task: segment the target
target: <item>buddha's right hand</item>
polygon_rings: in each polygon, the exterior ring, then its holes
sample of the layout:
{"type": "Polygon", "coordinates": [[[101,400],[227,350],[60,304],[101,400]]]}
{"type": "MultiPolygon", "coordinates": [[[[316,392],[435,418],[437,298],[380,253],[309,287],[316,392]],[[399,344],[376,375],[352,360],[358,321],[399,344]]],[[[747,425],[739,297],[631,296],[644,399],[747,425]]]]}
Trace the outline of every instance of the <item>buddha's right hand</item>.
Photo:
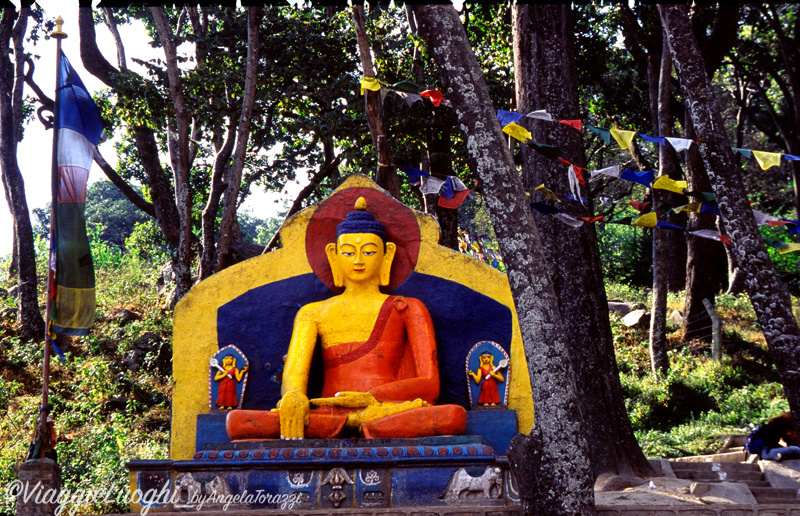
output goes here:
{"type": "Polygon", "coordinates": [[[304,436],[304,428],[308,421],[309,413],[309,401],[306,395],[298,391],[290,391],[285,394],[281,400],[278,408],[280,419],[280,430],[282,439],[302,439],[304,436]]]}

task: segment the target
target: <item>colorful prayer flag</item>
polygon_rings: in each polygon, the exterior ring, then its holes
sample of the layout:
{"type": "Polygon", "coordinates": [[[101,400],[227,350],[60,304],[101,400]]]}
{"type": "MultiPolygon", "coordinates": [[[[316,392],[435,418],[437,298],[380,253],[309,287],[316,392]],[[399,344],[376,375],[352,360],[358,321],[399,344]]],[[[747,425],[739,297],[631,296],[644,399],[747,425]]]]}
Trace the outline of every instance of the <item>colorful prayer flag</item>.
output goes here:
{"type": "Polygon", "coordinates": [[[674,148],[678,153],[684,150],[688,150],[693,142],[691,139],[679,138],[670,137],[666,137],[666,139],[674,148]]]}
{"type": "Polygon", "coordinates": [[[86,335],[95,318],[95,281],[91,252],[86,231],[84,211],[88,178],[93,159],[93,153],[103,131],[103,120],[97,107],[77,74],[65,56],[60,54],[57,83],[58,89],[56,111],[56,156],[54,156],[53,183],[58,188],[54,195],[50,268],[51,291],[49,301],[49,334],[86,335]]]}
{"type": "Polygon", "coordinates": [[[400,168],[405,172],[408,177],[406,181],[408,183],[414,184],[418,182],[421,177],[431,175],[426,171],[422,170],[411,167],[401,166],[400,168]]]}
{"type": "Polygon", "coordinates": [[[364,95],[365,90],[376,91],[381,91],[381,82],[377,78],[371,77],[363,77],[361,83],[361,95],[364,95]]]}
{"type": "Polygon", "coordinates": [[[766,170],[774,166],[780,166],[781,154],[777,153],[766,152],[754,150],[753,149],[752,153],[762,169],[762,170],[766,170]]]}
{"type": "Polygon", "coordinates": [[[531,118],[551,121],[553,120],[552,116],[545,110],[536,110],[524,116],[531,118]]]}
{"type": "Polygon", "coordinates": [[[639,133],[639,136],[645,140],[645,141],[662,145],[666,145],[666,140],[664,137],[652,136],[639,133]]]}
{"type": "Polygon", "coordinates": [[[512,122],[502,127],[503,132],[524,143],[528,140],[532,138],[531,134],[528,130],[521,126],[517,124],[512,122]]]}
{"type": "Polygon", "coordinates": [[[649,228],[656,227],[657,223],[657,217],[655,212],[651,212],[641,216],[635,221],[630,224],[633,226],[647,227],[649,228]]]}
{"type": "Polygon", "coordinates": [[[608,128],[592,126],[587,124],[587,128],[592,132],[601,138],[606,144],[610,144],[611,136],[610,131],[608,128]]]}
{"type": "Polygon", "coordinates": [[[456,191],[453,196],[449,199],[441,195],[436,203],[441,207],[449,209],[457,209],[466,199],[470,193],[469,188],[464,190],[456,191]]]}
{"type": "Polygon", "coordinates": [[[517,123],[523,116],[521,114],[509,111],[503,110],[497,110],[497,117],[501,127],[503,127],[511,123],[517,123]]]}
{"type": "Polygon", "coordinates": [[[606,175],[613,177],[619,177],[620,173],[618,164],[613,166],[607,167],[602,169],[590,171],[590,176],[593,177],[599,174],[606,175]]]}
{"type": "Polygon", "coordinates": [[[680,194],[684,194],[683,193],[687,186],[687,181],[677,181],[673,180],[666,175],[662,175],[652,184],[653,188],[666,190],[680,194]]]}
{"type": "Polygon", "coordinates": [[[559,123],[566,125],[573,128],[580,132],[581,130],[582,132],[582,120],[558,120],[559,123]]]}
{"type": "Polygon", "coordinates": [[[531,142],[528,145],[535,150],[552,160],[558,159],[566,153],[566,152],[557,147],[550,145],[531,142]]]}
{"type": "Polygon", "coordinates": [[[637,132],[611,128],[609,131],[619,145],[623,150],[627,150],[630,146],[637,132]]]}
{"type": "Polygon", "coordinates": [[[751,150],[747,149],[732,147],[731,147],[733,151],[740,153],[742,155],[748,159],[752,159],[753,155],[751,150]]]}
{"type": "Polygon", "coordinates": [[[786,243],[788,244],[784,247],[779,248],[779,254],[782,254],[781,255],[793,252],[800,251],[800,243],[786,243]]]}
{"type": "Polygon", "coordinates": [[[551,214],[560,213],[558,209],[550,205],[543,203],[535,202],[530,203],[531,208],[536,210],[543,214],[547,215],[551,214]]]}
{"type": "Polygon", "coordinates": [[[561,202],[556,195],[543,184],[541,184],[541,185],[535,188],[535,190],[543,194],[547,197],[556,202],[561,202]]]}
{"type": "Polygon", "coordinates": [[[423,97],[429,98],[432,103],[435,107],[439,107],[443,100],[443,96],[441,92],[437,90],[425,90],[419,94],[423,97]]]}
{"type": "Polygon", "coordinates": [[[619,178],[624,179],[641,184],[644,186],[649,187],[655,174],[655,171],[649,171],[635,172],[631,169],[627,169],[620,173],[619,178]]]}

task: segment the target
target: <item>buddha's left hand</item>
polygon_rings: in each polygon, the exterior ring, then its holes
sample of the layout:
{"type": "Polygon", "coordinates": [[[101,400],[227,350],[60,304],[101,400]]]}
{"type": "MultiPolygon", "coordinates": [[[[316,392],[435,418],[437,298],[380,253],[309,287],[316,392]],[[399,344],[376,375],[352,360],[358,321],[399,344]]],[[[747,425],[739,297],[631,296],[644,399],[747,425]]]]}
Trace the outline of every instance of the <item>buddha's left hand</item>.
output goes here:
{"type": "Polygon", "coordinates": [[[349,408],[364,408],[372,406],[377,406],[381,404],[373,395],[367,392],[341,391],[331,398],[321,398],[311,399],[310,403],[319,406],[325,406],[349,408]]]}

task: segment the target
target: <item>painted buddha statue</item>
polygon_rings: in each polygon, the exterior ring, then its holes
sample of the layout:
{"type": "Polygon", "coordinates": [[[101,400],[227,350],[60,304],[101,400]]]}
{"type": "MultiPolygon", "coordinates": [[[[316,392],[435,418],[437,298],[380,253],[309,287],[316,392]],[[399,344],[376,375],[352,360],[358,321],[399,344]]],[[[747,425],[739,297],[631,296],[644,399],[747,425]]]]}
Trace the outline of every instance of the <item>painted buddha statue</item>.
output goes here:
{"type": "Polygon", "coordinates": [[[276,409],[269,411],[235,410],[227,415],[226,428],[232,440],[281,438],[285,439],[328,438],[343,436],[363,436],[368,438],[415,437],[462,434],[466,425],[466,411],[459,405],[435,405],[439,394],[439,378],[436,343],[432,320],[426,307],[419,300],[384,294],[379,287],[389,285],[392,261],[396,250],[395,243],[385,241],[385,229],[367,209],[364,197],[357,199],[355,207],[337,227],[336,241],[328,244],[325,249],[336,287],[344,287],[344,292],[326,300],[305,305],[297,312],[282,378],[281,399],[276,409]],[[309,399],[307,391],[312,359],[318,340],[321,344],[324,374],[321,398],[309,399]]]}

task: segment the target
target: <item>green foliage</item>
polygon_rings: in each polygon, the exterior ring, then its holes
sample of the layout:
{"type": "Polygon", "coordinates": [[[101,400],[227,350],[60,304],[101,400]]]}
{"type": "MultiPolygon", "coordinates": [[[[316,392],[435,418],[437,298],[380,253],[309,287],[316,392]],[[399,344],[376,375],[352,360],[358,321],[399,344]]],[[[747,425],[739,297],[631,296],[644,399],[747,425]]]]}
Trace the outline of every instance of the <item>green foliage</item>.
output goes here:
{"type": "MultiPolygon", "coordinates": [[[[101,239],[102,227],[94,226],[90,231],[95,259],[98,307],[96,322],[89,336],[62,338],[60,344],[66,355],[66,361],[51,360],[49,398],[57,436],[56,452],[62,471],[64,488],[69,490],[107,488],[113,495],[109,503],[76,500],[66,508],[80,514],[126,512],[131,509],[119,495],[128,491],[128,475],[124,465],[126,461],[143,458],[162,459],[168,456],[169,412],[171,393],[171,314],[163,312],[156,294],[154,283],[161,264],[126,252],[101,239]],[[162,340],[161,348],[147,353],[136,372],[129,370],[123,359],[143,332],[153,332],[162,340]],[[142,315],[142,319],[123,325],[111,317],[120,306],[142,315]]],[[[16,478],[16,467],[25,456],[39,412],[41,390],[42,344],[23,341],[9,325],[0,319],[0,484],[5,485],[16,478]]],[[[4,490],[0,492],[0,513],[13,512],[15,502],[4,490]]],[[[39,239],[38,251],[42,272],[47,254],[46,245],[39,239]]]]}
{"type": "MultiPolygon", "coordinates": [[[[769,354],[761,343],[753,342],[751,329],[756,317],[746,296],[719,295],[716,302],[717,309],[723,318],[726,334],[723,340],[723,361],[711,361],[707,346],[695,348],[683,345],[669,351],[670,372],[664,377],[654,380],[650,372],[647,334],[627,330],[612,317],[616,356],[627,410],[638,441],[648,457],[673,457],[714,453],[720,448],[722,435],[748,433],[752,427],[789,409],[769,354]]],[[[609,285],[609,297],[618,297],[629,301],[648,302],[647,296],[639,290],[619,285],[609,285]]],[[[676,332],[668,338],[671,343],[680,338],[676,332]]],[[[673,298],[669,303],[682,304],[682,299],[673,298]]]]}
{"type": "Polygon", "coordinates": [[[652,285],[652,232],[646,229],[618,224],[606,224],[603,230],[598,232],[600,254],[604,277],[611,282],[635,286],[645,286],[652,285]]]}

